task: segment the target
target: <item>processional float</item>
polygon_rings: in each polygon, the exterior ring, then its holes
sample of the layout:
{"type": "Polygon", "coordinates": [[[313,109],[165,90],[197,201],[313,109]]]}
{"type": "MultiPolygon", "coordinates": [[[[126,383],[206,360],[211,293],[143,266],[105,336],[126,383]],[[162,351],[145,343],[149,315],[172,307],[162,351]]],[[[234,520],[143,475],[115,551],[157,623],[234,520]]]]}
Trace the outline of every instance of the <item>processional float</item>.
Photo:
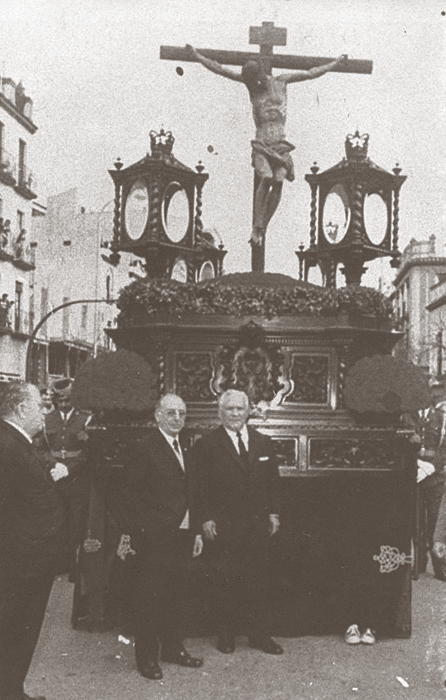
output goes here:
{"type": "MultiPolygon", "coordinates": [[[[278,204],[274,183],[254,169],[254,194],[251,273],[222,274],[226,249],[203,226],[203,190],[208,177],[201,162],[193,169],[175,158],[173,134],[163,131],[150,133],[151,149],[140,161],[125,167],[119,159],[110,173],[115,187],[115,210],[111,256],[116,264],[123,250],[140,257],[147,277],[133,282],[121,292],[117,328],[109,331],[122,357],[127,350],[143,359],[153,378],[149,403],[168,391],[178,393],[188,404],[187,434],[191,442],[217,424],[217,398],[229,387],[245,390],[251,401],[253,425],[273,438],[277,447],[283,488],[282,526],[274,544],[274,565],[271,575],[271,609],[273,634],[284,635],[337,631],[346,627],[347,606],[355,598],[374,608],[379,634],[408,637],[411,630],[411,547],[416,471],[415,453],[407,432],[402,428],[401,413],[414,409],[407,395],[407,367],[396,370],[390,352],[402,335],[393,328],[391,302],[376,290],[360,286],[366,261],[389,256],[392,266],[398,266],[399,194],[405,179],[398,165],[390,172],[373,163],[368,154],[368,135],[357,132],[345,139],[345,155],[336,165],[322,172],[315,163],[305,177],[310,189],[309,245],[296,250],[296,278],[264,272],[266,227],[278,204]],[[258,224],[259,186],[263,178],[263,196],[274,198],[260,228],[258,224]],[[308,283],[308,272],[318,265],[324,286],[308,283]],[[344,274],[346,285],[337,289],[338,270],[344,274]]],[[[224,77],[231,77],[224,65],[243,66],[236,79],[248,88],[257,127],[253,155],[261,155],[258,168],[269,164],[272,180],[278,168],[290,174],[290,156],[267,138],[266,121],[273,121],[280,142],[284,140],[284,116],[270,111],[286,105],[286,84],[271,73],[274,67],[303,72],[330,65],[335,72],[372,73],[372,62],[273,54],[272,46],[286,44],[286,30],[267,23],[251,29],[250,42],[260,44],[260,54],[161,46],[161,59],[198,62],[224,77]],[[278,90],[276,107],[269,102],[278,90]]],[[[117,401],[103,406],[91,435],[96,442],[98,462],[111,472],[124,468],[126,444],[151,423],[137,418],[137,411],[126,420],[117,401]]],[[[197,562],[197,609],[192,611],[189,633],[212,630],[212,616],[203,604],[207,591],[203,565],[197,562]]],[[[78,402],[89,409],[102,408],[87,399],[94,378],[78,386],[78,402]]],[[[415,373],[411,380],[419,384],[421,397],[426,385],[415,373]]]]}

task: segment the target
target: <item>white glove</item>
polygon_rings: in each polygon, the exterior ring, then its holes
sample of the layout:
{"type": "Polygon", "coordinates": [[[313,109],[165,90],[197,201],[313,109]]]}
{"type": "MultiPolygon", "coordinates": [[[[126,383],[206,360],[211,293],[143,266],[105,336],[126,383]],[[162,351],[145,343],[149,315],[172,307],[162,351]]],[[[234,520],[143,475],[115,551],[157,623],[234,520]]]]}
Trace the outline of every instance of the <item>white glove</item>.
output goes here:
{"type": "Polygon", "coordinates": [[[50,473],[52,477],[55,482],[63,478],[68,476],[69,472],[67,466],[64,464],[60,462],[56,462],[55,466],[50,470],[50,473]]]}
{"type": "Polygon", "coordinates": [[[418,466],[417,475],[417,483],[418,483],[435,472],[435,468],[433,464],[420,459],[418,459],[417,462],[418,466]]]}

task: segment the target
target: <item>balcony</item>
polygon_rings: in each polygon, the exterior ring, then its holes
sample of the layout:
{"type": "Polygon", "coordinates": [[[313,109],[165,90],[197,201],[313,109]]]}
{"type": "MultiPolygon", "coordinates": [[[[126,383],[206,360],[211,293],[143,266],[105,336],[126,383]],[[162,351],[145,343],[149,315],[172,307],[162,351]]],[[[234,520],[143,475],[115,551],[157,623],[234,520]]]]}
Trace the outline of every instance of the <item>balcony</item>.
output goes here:
{"type": "Polygon", "coordinates": [[[26,339],[30,334],[30,317],[28,313],[21,311],[17,314],[17,308],[11,309],[12,313],[10,315],[12,316],[11,320],[12,324],[11,333],[12,336],[21,339],[26,339]]]}
{"type": "Polygon", "coordinates": [[[31,321],[30,315],[20,309],[18,314],[16,309],[14,309],[14,302],[8,300],[7,295],[4,295],[0,300],[0,335],[9,334],[13,337],[24,340],[28,338],[31,331],[30,327],[31,321]]]}
{"type": "Polygon", "coordinates": [[[33,173],[29,169],[22,165],[19,165],[18,172],[18,178],[17,183],[15,186],[15,190],[21,195],[27,199],[35,199],[37,196],[36,189],[37,191],[37,183],[33,173]]]}
{"type": "Polygon", "coordinates": [[[17,181],[16,178],[16,163],[13,157],[9,152],[4,149],[1,149],[0,154],[0,182],[7,185],[11,186],[15,186],[17,181]]]}

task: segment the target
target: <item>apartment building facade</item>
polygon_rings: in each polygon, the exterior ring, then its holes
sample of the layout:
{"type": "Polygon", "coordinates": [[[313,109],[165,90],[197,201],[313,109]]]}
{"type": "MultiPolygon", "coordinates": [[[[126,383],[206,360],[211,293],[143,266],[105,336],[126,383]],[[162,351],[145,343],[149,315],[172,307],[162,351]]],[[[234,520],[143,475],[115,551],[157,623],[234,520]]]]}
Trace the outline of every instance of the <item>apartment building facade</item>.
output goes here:
{"type": "Polygon", "coordinates": [[[32,286],[35,269],[35,257],[34,222],[44,214],[44,207],[37,203],[37,181],[29,165],[33,160],[32,141],[37,129],[32,116],[33,102],[27,95],[21,83],[17,84],[12,79],[4,77],[0,81],[0,382],[25,377],[25,360],[28,341],[33,322],[32,315],[32,286]]]}
{"type": "Polygon", "coordinates": [[[35,275],[33,287],[34,327],[49,314],[49,318],[40,328],[32,345],[32,380],[40,386],[48,385],[57,378],[64,376],[74,377],[77,370],[87,358],[111,347],[111,341],[106,332],[107,327],[113,327],[118,308],[113,302],[122,287],[130,282],[129,276],[137,275],[135,262],[129,254],[123,254],[118,267],[109,264],[107,243],[111,240],[113,219],[113,200],[106,202],[100,211],[88,211],[77,202],[77,191],[75,188],[48,198],[46,215],[40,219],[35,228],[35,233],[38,244],[35,250],[35,275]]]}
{"type": "Polygon", "coordinates": [[[434,234],[428,240],[420,241],[413,239],[403,251],[400,268],[394,280],[395,290],[393,294],[399,329],[404,334],[396,349],[396,353],[406,357],[416,364],[424,367],[432,377],[440,377],[446,372],[445,361],[446,354],[442,348],[446,341],[446,247],[438,241],[434,234]]]}

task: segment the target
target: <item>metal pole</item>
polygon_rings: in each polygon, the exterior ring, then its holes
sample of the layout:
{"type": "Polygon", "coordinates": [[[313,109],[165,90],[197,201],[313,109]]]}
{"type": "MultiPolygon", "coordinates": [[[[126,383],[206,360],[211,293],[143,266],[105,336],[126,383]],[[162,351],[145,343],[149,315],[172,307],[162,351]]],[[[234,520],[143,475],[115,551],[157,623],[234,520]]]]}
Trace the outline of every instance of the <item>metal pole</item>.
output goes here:
{"type": "Polygon", "coordinates": [[[25,382],[31,382],[33,378],[32,373],[33,368],[32,364],[32,350],[37,334],[40,329],[52,315],[61,310],[72,305],[78,304],[99,303],[106,303],[110,304],[118,302],[116,299],[93,299],[95,300],[88,299],[86,300],[83,299],[79,300],[74,300],[66,302],[54,308],[44,316],[40,320],[33,330],[28,341],[26,354],[25,377],[25,382]]]}

